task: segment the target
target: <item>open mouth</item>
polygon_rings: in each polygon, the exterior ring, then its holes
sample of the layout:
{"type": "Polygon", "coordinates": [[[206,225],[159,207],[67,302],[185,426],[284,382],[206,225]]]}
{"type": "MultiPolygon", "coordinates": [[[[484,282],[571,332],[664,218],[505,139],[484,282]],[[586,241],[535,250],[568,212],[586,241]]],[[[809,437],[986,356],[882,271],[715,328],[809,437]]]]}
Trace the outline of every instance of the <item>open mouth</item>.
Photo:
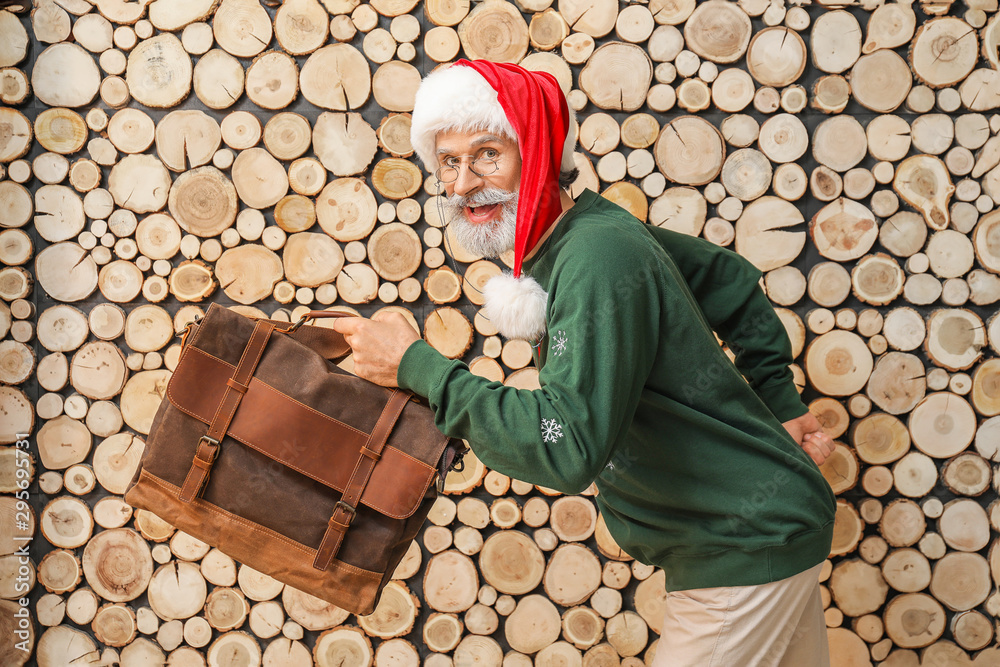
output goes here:
{"type": "Polygon", "coordinates": [[[495,212],[499,209],[500,204],[490,204],[492,205],[468,206],[465,207],[466,215],[470,222],[477,223],[484,222],[492,217],[495,212]]]}

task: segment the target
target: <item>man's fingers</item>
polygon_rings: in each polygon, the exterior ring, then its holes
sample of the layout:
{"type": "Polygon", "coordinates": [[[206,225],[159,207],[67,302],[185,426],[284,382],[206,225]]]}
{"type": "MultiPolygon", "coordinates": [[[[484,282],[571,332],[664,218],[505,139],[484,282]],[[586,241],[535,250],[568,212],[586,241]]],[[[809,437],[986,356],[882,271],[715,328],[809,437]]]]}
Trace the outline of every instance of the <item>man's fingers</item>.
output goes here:
{"type": "Polygon", "coordinates": [[[828,456],[823,453],[815,446],[811,444],[807,444],[802,447],[817,465],[822,465],[828,456]]]}
{"type": "Polygon", "coordinates": [[[821,431],[805,434],[804,439],[816,444],[827,447],[832,449],[833,445],[833,439],[821,431]]]}
{"type": "Polygon", "coordinates": [[[332,328],[336,331],[346,335],[350,335],[354,334],[367,325],[368,320],[360,317],[346,317],[333,319],[332,328]]]}
{"type": "Polygon", "coordinates": [[[825,460],[833,453],[835,446],[831,438],[822,431],[811,433],[805,435],[803,441],[803,448],[818,465],[822,465],[825,460]]]}

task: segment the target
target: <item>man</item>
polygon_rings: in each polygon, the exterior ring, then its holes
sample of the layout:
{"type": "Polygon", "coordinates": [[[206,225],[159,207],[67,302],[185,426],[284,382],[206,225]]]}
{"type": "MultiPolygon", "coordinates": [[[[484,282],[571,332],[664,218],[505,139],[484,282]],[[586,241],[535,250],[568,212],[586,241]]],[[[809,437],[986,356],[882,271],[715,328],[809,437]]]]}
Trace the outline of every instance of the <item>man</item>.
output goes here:
{"type": "Polygon", "coordinates": [[[760,272],[740,256],[706,241],[646,225],[598,195],[586,190],[575,203],[559,186],[559,176],[571,171],[574,134],[566,102],[553,77],[511,65],[461,61],[426,78],[418,91],[412,122],[412,143],[424,164],[443,184],[456,237],[473,252],[494,256],[514,248],[514,274],[492,279],[485,288],[485,313],[504,335],[535,341],[540,390],[518,390],[472,375],[461,361],[446,359],[418,337],[401,317],[339,319],[335,324],[353,348],[356,373],[382,385],[402,387],[427,398],[442,432],[466,439],[486,466],[518,479],[576,494],[596,480],[598,505],[613,537],[628,554],[664,569],[669,597],[655,665],[816,667],[829,664],[817,574],[831,547],[836,498],[817,467],[833,449],[793,386],[788,337],[758,283],[760,272]],[[736,354],[734,366],[716,340],[713,329],[736,354]]]}

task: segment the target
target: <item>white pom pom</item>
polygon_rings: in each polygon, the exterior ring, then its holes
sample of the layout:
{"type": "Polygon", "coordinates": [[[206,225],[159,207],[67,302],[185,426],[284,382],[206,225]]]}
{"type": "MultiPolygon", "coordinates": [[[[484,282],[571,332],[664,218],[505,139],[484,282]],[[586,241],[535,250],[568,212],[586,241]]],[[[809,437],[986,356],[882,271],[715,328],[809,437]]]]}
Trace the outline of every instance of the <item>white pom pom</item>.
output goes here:
{"type": "Polygon", "coordinates": [[[509,271],[490,279],[483,288],[484,302],[483,310],[485,315],[497,329],[501,335],[508,339],[537,340],[545,331],[545,322],[547,294],[535,279],[527,276],[515,279],[509,271]]]}

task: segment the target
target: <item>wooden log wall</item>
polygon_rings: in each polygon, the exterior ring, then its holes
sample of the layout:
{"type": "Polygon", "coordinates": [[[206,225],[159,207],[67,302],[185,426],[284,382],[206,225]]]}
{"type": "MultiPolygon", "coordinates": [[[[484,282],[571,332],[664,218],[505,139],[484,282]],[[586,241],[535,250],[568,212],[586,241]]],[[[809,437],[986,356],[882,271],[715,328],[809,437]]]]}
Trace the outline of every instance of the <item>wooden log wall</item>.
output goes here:
{"type": "Polygon", "coordinates": [[[408,116],[421,75],[460,56],[511,61],[555,74],[581,118],[576,195],[590,187],[650,224],[669,227],[734,248],[765,271],[764,286],[790,334],[805,398],[839,446],[823,472],[840,497],[834,547],[821,579],[834,666],[1000,665],[996,640],[1000,577],[1000,357],[1000,19],[996,0],[843,3],[801,0],[518,0],[285,0],[37,0],[31,14],[0,11],[0,513],[0,661],[5,665],[328,666],[392,665],[641,667],[655,654],[664,596],[662,572],[634,562],[608,537],[589,493],[570,498],[511,479],[472,460],[448,486],[374,615],[358,618],[266,577],[121,500],[180,349],[173,333],[213,302],[287,321],[312,308],[403,311],[435,347],[482,375],[521,387],[538,386],[528,343],[502,340],[478,312],[481,285],[503,265],[454,248],[458,264],[448,263],[436,189],[411,152],[408,116]],[[30,433],[30,512],[17,507],[17,433],[30,433]],[[22,584],[30,585],[31,655],[13,646],[22,584]],[[15,549],[32,534],[30,565],[23,569],[15,549]]]}

